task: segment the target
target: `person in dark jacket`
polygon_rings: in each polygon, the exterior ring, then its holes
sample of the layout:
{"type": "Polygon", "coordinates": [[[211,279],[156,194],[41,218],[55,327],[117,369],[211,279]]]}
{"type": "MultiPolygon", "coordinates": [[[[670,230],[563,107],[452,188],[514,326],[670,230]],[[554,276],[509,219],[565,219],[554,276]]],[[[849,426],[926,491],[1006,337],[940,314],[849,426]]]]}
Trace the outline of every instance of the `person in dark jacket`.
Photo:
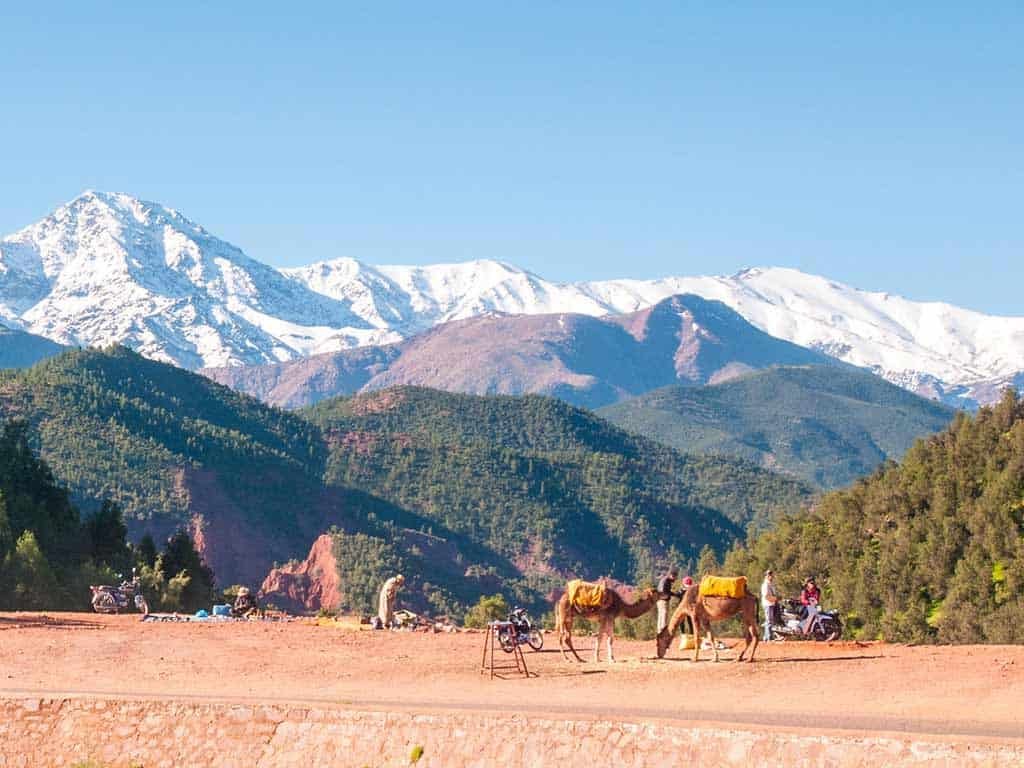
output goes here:
{"type": "Polygon", "coordinates": [[[673,591],[675,581],[678,576],[678,568],[672,567],[660,579],[657,584],[657,611],[658,615],[657,626],[657,630],[659,633],[668,626],[668,611],[670,599],[674,596],[681,597],[681,593],[673,591]]]}

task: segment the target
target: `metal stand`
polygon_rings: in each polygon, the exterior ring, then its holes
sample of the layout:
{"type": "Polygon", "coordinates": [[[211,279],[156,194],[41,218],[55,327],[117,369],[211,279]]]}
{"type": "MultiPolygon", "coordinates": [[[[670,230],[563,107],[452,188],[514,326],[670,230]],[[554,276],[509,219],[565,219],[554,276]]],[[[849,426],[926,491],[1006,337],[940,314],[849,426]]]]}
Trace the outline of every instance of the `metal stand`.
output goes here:
{"type": "MultiPolygon", "coordinates": [[[[504,628],[515,638],[515,629],[511,622],[505,621],[491,621],[488,625],[485,635],[483,654],[480,670],[480,674],[489,673],[489,680],[497,677],[501,679],[509,679],[504,673],[510,673],[527,677],[531,676],[526,664],[520,645],[516,641],[509,662],[505,663],[495,663],[495,648],[498,632],[504,628]]],[[[499,648],[500,653],[505,654],[505,652],[499,648]]]]}

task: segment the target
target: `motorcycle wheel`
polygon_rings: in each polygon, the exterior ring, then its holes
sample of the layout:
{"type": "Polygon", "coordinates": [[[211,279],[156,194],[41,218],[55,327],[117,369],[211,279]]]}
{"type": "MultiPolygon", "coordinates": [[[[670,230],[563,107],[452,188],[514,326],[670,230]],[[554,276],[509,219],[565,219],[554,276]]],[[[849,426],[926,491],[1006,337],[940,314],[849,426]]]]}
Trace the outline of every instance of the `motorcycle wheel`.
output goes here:
{"type": "Polygon", "coordinates": [[[540,651],[543,646],[543,634],[537,627],[530,630],[528,637],[528,645],[535,651],[540,651]]]}
{"type": "Polygon", "coordinates": [[[827,639],[828,641],[832,641],[840,639],[842,635],[842,625],[837,619],[829,624],[828,628],[829,632],[827,639]]]}
{"type": "Polygon", "coordinates": [[[115,614],[119,611],[115,599],[109,592],[99,592],[93,597],[92,604],[95,612],[106,614],[115,614]]]}
{"type": "Polygon", "coordinates": [[[505,630],[500,630],[498,634],[498,641],[503,651],[507,653],[512,653],[515,649],[515,638],[511,633],[505,630]]]}

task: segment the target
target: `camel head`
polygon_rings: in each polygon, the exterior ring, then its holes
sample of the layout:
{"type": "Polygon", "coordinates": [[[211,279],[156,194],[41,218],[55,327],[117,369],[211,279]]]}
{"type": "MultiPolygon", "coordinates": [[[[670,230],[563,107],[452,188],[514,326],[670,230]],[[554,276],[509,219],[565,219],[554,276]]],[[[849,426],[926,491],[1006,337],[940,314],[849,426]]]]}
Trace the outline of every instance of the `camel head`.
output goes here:
{"type": "Polygon", "coordinates": [[[640,599],[644,601],[655,601],[658,596],[657,591],[652,587],[646,587],[640,594],[640,599]]]}
{"type": "Polygon", "coordinates": [[[658,658],[663,658],[665,655],[671,642],[671,635],[666,627],[658,633],[656,640],[657,644],[657,654],[658,658]]]}

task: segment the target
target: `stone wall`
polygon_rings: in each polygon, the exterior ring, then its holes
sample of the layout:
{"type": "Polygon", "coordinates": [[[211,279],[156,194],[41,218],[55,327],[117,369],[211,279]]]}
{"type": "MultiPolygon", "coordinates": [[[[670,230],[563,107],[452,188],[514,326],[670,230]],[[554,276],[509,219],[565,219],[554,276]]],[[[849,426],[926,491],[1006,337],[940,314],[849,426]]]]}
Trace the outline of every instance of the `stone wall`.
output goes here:
{"type": "Polygon", "coordinates": [[[120,700],[96,698],[0,699],[0,768],[45,768],[86,763],[107,768],[320,768],[410,766],[415,751],[422,751],[416,768],[468,768],[485,766],[583,768],[610,766],[827,766],[837,768],[864,766],[942,766],[969,768],[1024,765],[1024,744],[1013,742],[972,743],[962,740],[895,735],[860,737],[839,733],[818,735],[769,729],[669,722],[630,723],[593,720],[563,720],[534,716],[464,713],[371,712],[337,708],[275,705],[269,706],[175,700],[120,700]]]}

